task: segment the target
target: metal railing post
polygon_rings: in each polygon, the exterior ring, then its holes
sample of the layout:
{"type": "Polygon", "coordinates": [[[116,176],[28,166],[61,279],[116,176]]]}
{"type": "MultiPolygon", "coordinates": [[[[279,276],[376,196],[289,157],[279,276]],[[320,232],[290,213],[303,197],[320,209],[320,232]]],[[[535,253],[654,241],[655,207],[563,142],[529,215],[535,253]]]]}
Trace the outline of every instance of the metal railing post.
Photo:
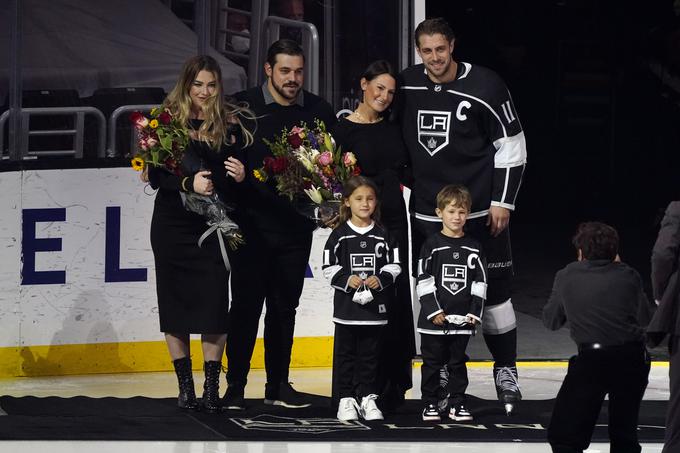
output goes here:
{"type": "Polygon", "coordinates": [[[17,160],[21,158],[23,146],[24,136],[22,132],[22,117],[21,115],[22,89],[21,52],[22,42],[22,15],[21,0],[12,0],[9,20],[11,21],[10,32],[9,93],[9,109],[10,121],[8,139],[9,137],[9,158],[12,160],[17,160]]]}

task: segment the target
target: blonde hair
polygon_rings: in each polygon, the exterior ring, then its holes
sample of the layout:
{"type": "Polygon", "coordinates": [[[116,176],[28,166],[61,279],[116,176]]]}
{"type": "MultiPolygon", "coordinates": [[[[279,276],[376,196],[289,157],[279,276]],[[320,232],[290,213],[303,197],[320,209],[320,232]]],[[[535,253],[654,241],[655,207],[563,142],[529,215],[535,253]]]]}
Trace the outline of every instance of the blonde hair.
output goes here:
{"type": "Polygon", "coordinates": [[[351,196],[354,191],[363,186],[371,188],[374,192],[376,197],[376,206],[371,218],[378,224],[380,220],[380,202],[378,196],[378,189],[375,183],[369,178],[362,176],[353,176],[344,183],[342,201],[340,205],[339,214],[339,221],[338,226],[344,223],[352,217],[351,209],[345,203],[351,196]]]}
{"type": "Polygon", "coordinates": [[[461,206],[469,213],[471,210],[471,197],[470,193],[466,187],[462,185],[448,185],[441,189],[437,195],[436,202],[438,209],[443,210],[453,201],[454,206],[461,206]]]}
{"type": "Polygon", "coordinates": [[[241,130],[246,146],[253,144],[253,134],[244,125],[242,119],[247,119],[255,122],[255,114],[244,104],[233,104],[225,101],[222,84],[222,74],[220,66],[214,58],[206,55],[197,55],[185,62],[177,82],[174,87],[163,102],[163,108],[168,108],[187,129],[191,129],[190,121],[192,102],[189,94],[192,84],[200,71],[207,71],[212,73],[216,80],[216,89],[214,94],[207,99],[203,108],[204,120],[197,132],[199,140],[207,142],[214,149],[219,149],[222,144],[229,144],[228,129],[229,123],[236,123],[241,130]]]}

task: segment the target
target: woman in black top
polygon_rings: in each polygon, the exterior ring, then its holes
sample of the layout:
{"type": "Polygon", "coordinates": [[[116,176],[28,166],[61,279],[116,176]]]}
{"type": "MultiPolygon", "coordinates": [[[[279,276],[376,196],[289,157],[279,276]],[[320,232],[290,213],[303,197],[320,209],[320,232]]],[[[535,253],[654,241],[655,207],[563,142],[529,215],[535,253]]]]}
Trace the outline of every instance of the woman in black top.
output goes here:
{"type": "Polygon", "coordinates": [[[210,412],[219,409],[219,375],[226,338],[228,307],[228,274],[215,233],[208,236],[199,248],[198,240],[208,227],[205,217],[185,209],[182,194],[191,192],[208,196],[218,193],[221,198],[232,197],[236,183],[243,181],[245,172],[234,141],[230,126],[239,126],[246,143],[252,142],[252,135],[241,126],[240,118],[251,114],[241,107],[223,103],[221,70],[217,62],[210,56],[196,56],[186,62],[177,83],[164,102],[162,108],[167,109],[188,129],[191,140],[183,155],[181,164],[182,176],[178,176],[160,168],[148,167],[148,180],[153,188],[157,190],[151,226],[151,243],[155,261],[160,327],[165,337],[178,379],[180,392],[177,404],[182,408],[197,409],[198,404],[195,396],[190,355],[190,333],[200,333],[204,359],[205,381],[202,405],[210,412]]]}
{"type": "MultiPolygon", "coordinates": [[[[408,250],[408,232],[406,208],[401,189],[401,183],[406,165],[407,154],[398,125],[389,121],[387,113],[395,95],[396,87],[396,77],[391,65],[382,59],[370,64],[361,76],[362,101],[354,112],[339,121],[331,131],[336,142],[345,151],[351,151],[356,155],[361,174],[373,180],[379,189],[381,222],[396,240],[403,254],[408,250]]],[[[383,410],[390,410],[403,402],[405,391],[411,387],[411,360],[415,354],[409,273],[402,271],[395,285],[396,296],[394,306],[390,311],[389,323],[386,330],[385,348],[381,356],[380,376],[381,394],[379,404],[383,410]]],[[[400,262],[409,263],[408,256],[400,256],[400,262]]]]}

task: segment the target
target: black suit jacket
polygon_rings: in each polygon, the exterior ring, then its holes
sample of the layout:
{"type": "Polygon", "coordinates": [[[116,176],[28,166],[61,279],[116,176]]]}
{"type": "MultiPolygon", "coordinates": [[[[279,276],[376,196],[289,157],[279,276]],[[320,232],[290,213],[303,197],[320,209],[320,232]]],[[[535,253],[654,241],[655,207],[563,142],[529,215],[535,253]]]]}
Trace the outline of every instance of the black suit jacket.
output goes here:
{"type": "Polygon", "coordinates": [[[658,303],[658,307],[648,327],[647,331],[650,345],[654,346],[659,345],[666,335],[680,335],[680,318],[677,313],[680,300],[680,275],[678,271],[678,264],[680,257],[680,201],[675,201],[670,203],[663,218],[657,239],[653,248],[651,261],[652,269],[651,279],[654,298],[658,303]]]}

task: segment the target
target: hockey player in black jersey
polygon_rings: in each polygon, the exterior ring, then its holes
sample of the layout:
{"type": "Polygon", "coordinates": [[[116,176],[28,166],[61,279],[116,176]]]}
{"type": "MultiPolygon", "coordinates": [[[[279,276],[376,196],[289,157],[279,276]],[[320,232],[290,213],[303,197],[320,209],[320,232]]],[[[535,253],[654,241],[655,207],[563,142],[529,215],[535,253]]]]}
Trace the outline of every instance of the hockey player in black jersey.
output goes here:
{"type": "Polygon", "coordinates": [[[464,184],[471,192],[472,206],[465,230],[482,243],[488,260],[489,292],[485,307],[483,332],[486,343],[494,359],[494,378],[499,399],[512,411],[512,405],[521,398],[517,377],[516,360],[516,320],[511,298],[512,259],[508,226],[511,211],[515,209],[515,203],[526,161],[526,148],[524,134],[507,87],[496,73],[483,67],[453,60],[452,54],[455,40],[453,32],[444,19],[428,19],[417,26],[415,33],[416,46],[423,63],[402,71],[396,111],[400,118],[403,136],[409,152],[414,181],[411,198],[412,249],[415,257],[426,237],[441,229],[441,221],[435,214],[435,198],[439,190],[447,184],[464,184]]]}
{"type": "Polygon", "coordinates": [[[421,390],[424,406],[422,417],[424,421],[440,421],[442,413],[449,407],[448,417],[456,421],[472,421],[472,414],[465,408],[465,393],[468,383],[466,364],[468,358],[465,351],[471,335],[475,334],[475,325],[481,323],[487,286],[486,266],[480,244],[463,231],[471,206],[470,194],[464,186],[450,185],[443,188],[437,196],[437,216],[442,219],[442,229],[427,238],[419,253],[417,292],[421,306],[418,321],[418,331],[421,335],[421,353],[423,361],[421,369],[421,390]],[[446,390],[440,386],[440,371],[444,366],[448,372],[448,382],[446,390]]]}
{"type": "Polygon", "coordinates": [[[378,202],[376,185],[370,180],[361,176],[352,178],[345,184],[343,201],[340,210],[340,224],[330,235],[325,246],[322,266],[324,275],[335,289],[333,319],[335,325],[333,371],[333,381],[336,386],[339,399],[337,418],[341,420],[356,420],[360,417],[366,420],[382,420],[383,416],[376,404],[377,394],[377,375],[383,326],[388,323],[388,312],[391,300],[394,296],[393,285],[401,270],[399,263],[399,252],[393,241],[388,238],[387,231],[375,222],[378,202]]]}

